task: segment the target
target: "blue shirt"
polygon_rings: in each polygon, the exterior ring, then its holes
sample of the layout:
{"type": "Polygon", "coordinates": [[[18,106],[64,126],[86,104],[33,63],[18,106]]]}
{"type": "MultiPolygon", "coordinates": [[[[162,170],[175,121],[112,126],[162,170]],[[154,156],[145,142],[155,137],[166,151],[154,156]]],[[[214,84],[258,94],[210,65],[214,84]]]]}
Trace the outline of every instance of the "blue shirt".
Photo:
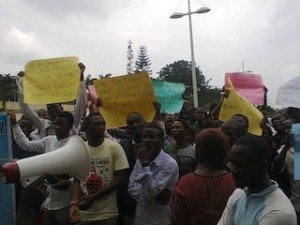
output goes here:
{"type": "Polygon", "coordinates": [[[272,181],[274,184],[258,193],[253,193],[249,194],[247,188],[243,189],[236,189],[229,199],[227,205],[219,222],[218,221],[218,225],[297,225],[296,213],[290,201],[278,186],[276,182],[272,181]]]}
{"type": "Polygon", "coordinates": [[[178,166],[175,160],[170,156],[161,150],[157,157],[151,162],[150,166],[142,167],[141,163],[138,159],[136,162],[133,170],[130,176],[129,182],[128,189],[129,194],[137,201],[136,213],[135,215],[134,224],[143,225],[165,225],[169,224],[170,209],[171,205],[171,199],[167,205],[163,205],[155,201],[155,197],[159,194],[166,189],[173,191],[176,185],[178,178],[178,166]]]}

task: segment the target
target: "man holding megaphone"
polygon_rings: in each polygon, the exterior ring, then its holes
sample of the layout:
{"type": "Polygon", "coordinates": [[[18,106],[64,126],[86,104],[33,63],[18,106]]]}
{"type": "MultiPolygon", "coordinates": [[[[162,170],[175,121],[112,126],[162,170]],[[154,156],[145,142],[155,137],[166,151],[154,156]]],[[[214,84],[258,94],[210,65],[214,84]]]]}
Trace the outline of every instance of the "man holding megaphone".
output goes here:
{"type": "MultiPolygon", "coordinates": [[[[69,141],[70,137],[69,133],[73,126],[74,118],[72,114],[68,112],[64,111],[55,116],[54,121],[55,135],[51,135],[35,141],[30,141],[23,132],[17,122],[15,114],[11,112],[7,112],[10,115],[13,133],[15,139],[18,145],[23,149],[27,151],[32,152],[46,153],[54,151],[62,147],[69,141]]],[[[72,185],[72,178],[67,174],[62,175],[49,175],[45,180],[49,187],[49,194],[48,201],[46,200],[44,207],[46,208],[45,221],[45,225],[69,225],[69,213],[72,190],[71,183],[72,185]]],[[[36,168],[43,166],[36,162],[36,168]]],[[[69,159],[65,159],[66,161],[69,159]]]]}

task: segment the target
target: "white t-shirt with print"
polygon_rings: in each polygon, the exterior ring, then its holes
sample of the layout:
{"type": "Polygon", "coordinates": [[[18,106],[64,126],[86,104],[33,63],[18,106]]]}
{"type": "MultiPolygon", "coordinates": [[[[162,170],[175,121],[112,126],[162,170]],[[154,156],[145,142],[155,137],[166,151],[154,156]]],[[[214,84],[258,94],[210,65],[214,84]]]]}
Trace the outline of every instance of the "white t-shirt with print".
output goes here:
{"type": "MultiPolygon", "coordinates": [[[[94,170],[96,169],[100,174],[104,187],[110,184],[113,180],[113,175],[114,171],[130,168],[124,151],[122,147],[118,143],[111,140],[105,138],[103,143],[99,146],[95,147],[89,146],[86,141],[88,150],[90,155],[91,165],[91,169],[94,170]]],[[[92,206],[88,210],[80,211],[80,216],[82,221],[87,221],[104,220],[118,216],[117,201],[116,191],[102,197],[94,202],[92,206]]],[[[85,181],[82,181],[81,189],[86,193],[87,191],[85,184],[85,181]]]]}

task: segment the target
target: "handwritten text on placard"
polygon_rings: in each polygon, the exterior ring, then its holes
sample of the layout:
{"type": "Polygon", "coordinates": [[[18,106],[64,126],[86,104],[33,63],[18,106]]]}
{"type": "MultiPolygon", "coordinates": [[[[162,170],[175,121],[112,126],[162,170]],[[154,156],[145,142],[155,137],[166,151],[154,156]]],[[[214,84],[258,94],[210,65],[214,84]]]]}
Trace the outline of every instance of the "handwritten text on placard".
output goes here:
{"type": "Polygon", "coordinates": [[[63,102],[71,101],[75,99],[77,94],[77,90],[79,85],[79,77],[80,71],[78,65],[78,61],[79,61],[77,57],[64,57],[60,58],[57,58],[41,60],[37,60],[28,62],[25,67],[24,86],[24,102],[32,104],[41,104],[63,102]]]}
{"type": "Polygon", "coordinates": [[[126,125],[126,118],[130,112],[138,112],[142,114],[146,122],[152,121],[155,113],[153,106],[153,102],[155,101],[153,89],[151,84],[149,75],[146,73],[138,73],[136,74],[128,75],[97,80],[94,83],[96,90],[97,94],[103,105],[100,111],[106,121],[107,127],[111,127],[122,126],[126,125]]]}

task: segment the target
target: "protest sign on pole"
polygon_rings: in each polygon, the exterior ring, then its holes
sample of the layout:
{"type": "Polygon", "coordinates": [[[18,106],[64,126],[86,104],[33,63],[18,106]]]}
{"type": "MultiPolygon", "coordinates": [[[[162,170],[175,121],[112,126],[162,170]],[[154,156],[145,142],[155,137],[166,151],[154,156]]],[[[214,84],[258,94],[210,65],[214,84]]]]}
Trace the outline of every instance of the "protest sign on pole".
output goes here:
{"type": "Polygon", "coordinates": [[[171,113],[171,114],[179,112],[182,109],[183,103],[182,95],[185,89],[185,85],[181,83],[177,83],[158,80],[152,80],[152,84],[156,99],[161,105],[161,112],[167,113],[171,113]]]}
{"type": "Polygon", "coordinates": [[[281,106],[290,107],[300,108],[300,76],[299,76],[290,80],[281,86],[279,88],[277,93],[276,104],[281,106]]]}
{"type": "Polygon", "coordinates": [[[265,92],[264,90],[262,78],[261,76],[257,74],[247,73],[236,72],[234,73],[226,73],[225,76],[225,83],[226,85],[228,79],[230,79],[233,86],[236,91],[242,96],[246,99],[253,104],[258,105],[263,105],[264,103],[264,96],[265,92]]]}
{"type": "MultiPolygon", "coordinates": [[[[11,225],[15,225],[15,189],[14,184],[6,184],[1,182],[6,182],[5,180],[1,180],[0,185],[0,224],[11,225]]],[[[0,165],[2,165],[7,162],[12,160],[11,137],[11,132],[10,126],[9,119],[8,115],[4,113],[0,113],[0,165]]],[[[1,177],[1,179],[5,179],[3,178],[1,177]]]]}
{"type": "Polygon", "coordinates": [[[79,83],[80,70],[78,66],[79,59],[76,57],[63,57],[59,58],[56,58],[40,60],[36,60],[28,62],[25,66],[25,75],[23,79],[24,95],[24,102],[30,104],[43,104],[54,103],[67,102],[76,99],[79,83]]]}
{"type": "Polygon", "coordinates": [[[126,118],[130,112],[138,112],[142,114],[146,122],[151,122],[155,114],[153,103],[155,99],[153,90],[149,75],[146,72],[134,74],[102,79],[94,81],[95,88],[98,96],[102,103],[100,111],[104,118],[106,122],[106,127],[109,128],[115,127],[122,126],[126,125],[126,118]]]}
{"type": "Polygon", "coordinates": [[[228,97],[223,100],[220,111],[219,119],[224,122],[225,121],[229,120],[233,115],[237,114],[241,114],[245,115],[248,119],[249,121],[249,125],[248,132],[255,135],[262,135],[262,130],[260,126],[261,123],[263,118],[263,114],[253,105],[237,92],[229,81],[227,87],[226,87],[229,91],[229,93],[228,97]]]}
{"type": "Polygon", "coordinates": [[[292,132],[294,136],[294,179],[296,180],[300,180],[300,125],[299,123],[297,124],[293,124],[292,127],[292,132]]]}

